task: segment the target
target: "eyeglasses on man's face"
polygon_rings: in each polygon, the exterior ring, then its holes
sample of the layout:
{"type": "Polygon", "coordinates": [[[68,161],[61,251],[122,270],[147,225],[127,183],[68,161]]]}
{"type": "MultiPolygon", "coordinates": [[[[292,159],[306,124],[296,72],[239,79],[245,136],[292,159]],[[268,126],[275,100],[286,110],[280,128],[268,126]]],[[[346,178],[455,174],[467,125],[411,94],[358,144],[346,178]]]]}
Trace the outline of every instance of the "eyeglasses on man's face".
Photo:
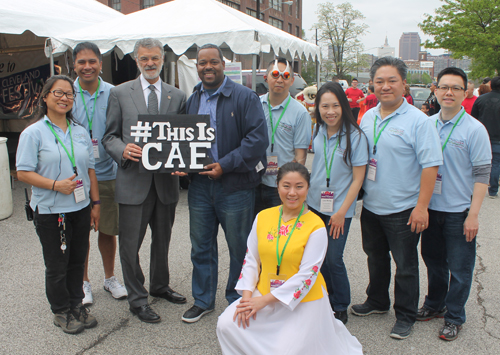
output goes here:
{"type": "Polygon", "coordinates": [[[436,89],[441,92],[444,93],[448,92],[450,89],[452,92],[453,93],[458,93],[465,90],[463,87],[458,86],[454,86],[450,87],[451,86],[442,85],[444,86],[437,86],[436,89]]]}

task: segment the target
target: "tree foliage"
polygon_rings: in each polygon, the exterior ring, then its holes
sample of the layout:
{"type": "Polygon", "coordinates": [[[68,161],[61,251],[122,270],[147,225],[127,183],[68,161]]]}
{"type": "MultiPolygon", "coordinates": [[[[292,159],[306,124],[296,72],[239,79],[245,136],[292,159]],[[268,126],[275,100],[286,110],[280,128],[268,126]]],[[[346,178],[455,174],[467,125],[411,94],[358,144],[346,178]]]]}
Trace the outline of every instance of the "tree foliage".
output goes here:
{"type": "Polygon", "coordinates": [[[359,67],[359,54],[364,50],[363,45],[359,39],[364,33],[369,26],[358,22],[366,18],[359,10],[355,10],[351,4],[347,2],[337,5],[327,2],[328,3],[319,4],[316,13],[318,16],[318,22],[314,25],[313,29],[318,28],[318,42],[331,48],[331,58],[335,75],[343,79],[349,72],[354,71],[359,67]]]}
{"type": "Polygon", "coordinates": [[[477,78],[483,76],[493,76],[494,72],[500,75],[500,0],[441,0],[444,4],[439,8],[435,10],[436,16],[425,14],[426,19],[419,25],[425,34],[433,36],[434,40],[428,40],[424,43],[426,48],[441,48],[446,49],[453,53],[453,57],[458,58],[466,56],[472,59],[471,76],[477,78]]]}

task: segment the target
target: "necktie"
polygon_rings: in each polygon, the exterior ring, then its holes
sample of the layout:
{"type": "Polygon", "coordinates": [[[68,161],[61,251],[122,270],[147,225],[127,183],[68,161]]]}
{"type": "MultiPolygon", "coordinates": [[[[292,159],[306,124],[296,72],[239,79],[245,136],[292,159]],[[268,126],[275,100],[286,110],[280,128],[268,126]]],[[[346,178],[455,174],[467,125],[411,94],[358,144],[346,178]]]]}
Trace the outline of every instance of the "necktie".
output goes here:
{"type": "Polygon", "coordinates": [[[148,88],[152,91],[151,92],[148,97],[148,113],[152,115],[157,115],[159,111],[158,110],[158,99],[157,94],[156,94],[154,85],[150,85],[148,88]]]}

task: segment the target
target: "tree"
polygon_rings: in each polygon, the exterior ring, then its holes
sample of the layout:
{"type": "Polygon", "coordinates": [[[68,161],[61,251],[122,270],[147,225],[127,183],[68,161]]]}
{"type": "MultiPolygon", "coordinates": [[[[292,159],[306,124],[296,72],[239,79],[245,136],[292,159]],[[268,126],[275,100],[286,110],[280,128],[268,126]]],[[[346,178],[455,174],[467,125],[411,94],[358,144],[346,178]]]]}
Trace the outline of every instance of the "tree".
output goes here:
{"type": "Polygon", "coordinates": [[[330,3],[319,4],[316,13],[318,16],[318,22],[314,25],[313,29],[318,28],[318,42],[327,46],[333,65],[334,74],[340,78],[345,78],[348,73],[355,70],[360,66],[358,53],[362,53],[363,49],[363,45],[359,39],[364,33],[369,26],[365,24],[356,22],[365,19],[361,12],[354,9],[350,3],[346,2],[339,5],[335,5],[330,3]]]}
{"type": "Polygon", "coordinates": [[[441,48],[446,49],[453,53],[453,58],[459,58],[466,56],[472,59],[471,70],[471,76],[475,78],[500,74],[500,22],[500,0],[440,0],[446,4],[435,10],[436,16],[425,14],[426,18],[419,26],[425,34],[433,36],[434,40],[428,40],[424,43],[426,48],[441,48]]]}

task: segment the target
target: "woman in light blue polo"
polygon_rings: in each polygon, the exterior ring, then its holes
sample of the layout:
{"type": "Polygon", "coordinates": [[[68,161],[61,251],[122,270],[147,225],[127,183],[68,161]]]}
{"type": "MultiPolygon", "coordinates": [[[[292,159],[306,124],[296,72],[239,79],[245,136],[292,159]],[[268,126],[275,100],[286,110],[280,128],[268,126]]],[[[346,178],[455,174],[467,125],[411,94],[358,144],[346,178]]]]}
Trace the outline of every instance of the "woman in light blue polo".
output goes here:
{"type": "Polygon", "coordinates": [[[42,246],[46,272],[46,294],[54,316],[53,323],[67,333],[74,334],[97,325],[97,321],[81,303],[84,296],[82,287],[84,267],[88,247],[90,227],[98,228],[100,212],[100,205],[97,181],[94,168],[93,148],[87,131],[72,119],[71,111],[75,94],[72,79],[61,74],[48,79],[41,92],[37,112],[35,117],[39,119],[21,133],[17,152],[16,165],[19,180],[32,185],[31,207],[34,212],[34,224],[42,246]]]}
{"type": "Polygon", "coordinates": [[[357,197],[362,186],[368,161],[368,149],[367,140],[364,134],[360,129],[352,113],[346,96],[342,88],[338,83],[328,82],[319,89],[315,102],[315,110],[317,121],[313,146],[315,154],[312,167],[311,184],[307,199],[309,207],[323,219],[328,230],[329,238],[327,253],[321,271],[324,275],[329,295],[330,303],[337,319],[347,323],[347,308],[350,303],[350,286],[345,265],[343,261],[343,254],[350,225],[354,213],[357,197]]]}

